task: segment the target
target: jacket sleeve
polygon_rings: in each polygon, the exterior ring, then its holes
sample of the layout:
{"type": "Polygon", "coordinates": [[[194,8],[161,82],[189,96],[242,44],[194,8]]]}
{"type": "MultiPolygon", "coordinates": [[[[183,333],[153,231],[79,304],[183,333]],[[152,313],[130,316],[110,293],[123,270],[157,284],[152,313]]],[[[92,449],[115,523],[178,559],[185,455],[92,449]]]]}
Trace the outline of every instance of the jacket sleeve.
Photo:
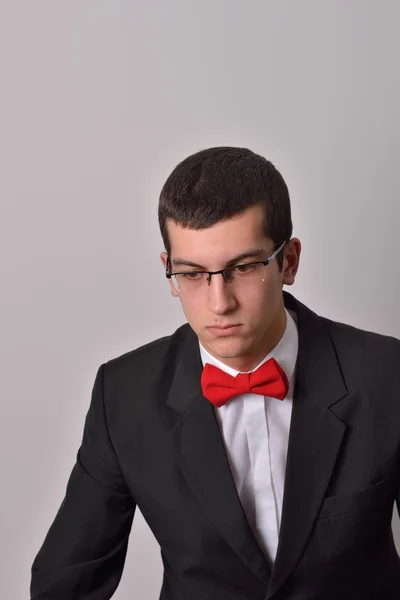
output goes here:
{"type": "Polygon", "coordinates": [[[129,536],[136,506],[122,475],[112,444],[107,427],[103,393],[103,381],[106,364],[102,364],[97,371],[90,404],[85,420],[82,443],[78,451],[76,461],[67,484],[65,496],[31,568],[31,600],[88,600],[109,600],[119,584],[125,561],[129,536]]]}

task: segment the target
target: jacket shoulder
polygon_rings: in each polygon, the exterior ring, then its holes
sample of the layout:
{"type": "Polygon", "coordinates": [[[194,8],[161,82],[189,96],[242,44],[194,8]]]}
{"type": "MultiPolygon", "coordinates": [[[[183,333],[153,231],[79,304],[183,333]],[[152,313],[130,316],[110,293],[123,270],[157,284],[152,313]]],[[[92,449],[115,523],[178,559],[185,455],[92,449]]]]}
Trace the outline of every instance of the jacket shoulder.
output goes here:
{"type": "Polygon", "coordinates": [[[400,347],[400,339],[393,336],[372,331],[360,328],[343,322],[332,320],[326,317],[320,316],[321,320],[326,324],[331,333],[336,336],[345,337],[360,341],[360,342],[370,344],[391,344],[400,347]]]}
{"type": "Polygon", "coordinates": [[[131,372],[148,374],[149,369],[157,370],[157,366],[164,365],[166,360],[171,360],[171,357],[177,353],[189,330],[190,324],[186,323],[175,330],[172,334],[158,338],[129,351],[108,360],[104,365],[109,377],[115,376],[119,377],[125,373],[133,374],[131,372]]]}
{"type": "Polygon", "coordinates": [[[179,355],[184,341],[191,327],[186,323],[170,335],[158,338],[139,347],[107,361],[104,365],[104,400],[110,434],[116,430],[123,431],[125,423],[129,423],[129,436],[140,430],[147,421],[153,418],[155,406],[160,402],[164,403],[165,390],[169,389],[179,355]]]}
{"type": "Polygon", "coordinates": [[[349,324],[329,319],[325,317],[320,317],[325,324],[333,341],[335,346],[341,355],[346,354],[351,354],[359,359],[364,359],[368,361],[375,360],[381,367],[384,362],[386,366],[391,368],[396,367],[396,371],[400,371],[400,339],[393,336],[359,328],[349,324]]]}

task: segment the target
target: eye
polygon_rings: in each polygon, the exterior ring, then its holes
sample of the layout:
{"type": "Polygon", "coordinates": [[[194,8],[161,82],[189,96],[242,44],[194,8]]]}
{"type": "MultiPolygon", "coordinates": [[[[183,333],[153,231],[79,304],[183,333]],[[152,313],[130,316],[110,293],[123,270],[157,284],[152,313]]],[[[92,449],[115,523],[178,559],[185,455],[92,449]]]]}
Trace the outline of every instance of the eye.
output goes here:
{"type": "Polygon", "coordinates": [[[185,273],[182,273],[181,276],[182,276],[186,279],[191,281],[195,281],[201,278],[204,273],[202,272],[189,272],[185,273]]]}
{"type": "Polygon", "coordinates": [[[250,264],[245,264],[236,266],[235,269],[238,273],[243,273],[243,274],[252,272],[257,266],[257,264],[255,263],[248,263],[250,264]]]}

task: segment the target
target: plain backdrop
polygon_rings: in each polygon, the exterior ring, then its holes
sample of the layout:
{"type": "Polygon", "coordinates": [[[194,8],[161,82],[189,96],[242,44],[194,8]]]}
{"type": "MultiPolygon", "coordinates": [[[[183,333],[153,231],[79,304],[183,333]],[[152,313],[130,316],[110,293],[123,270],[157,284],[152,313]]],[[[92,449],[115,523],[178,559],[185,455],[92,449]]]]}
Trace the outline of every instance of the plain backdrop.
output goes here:
{"type": "MultiPolygon", "coordinates": [[[[14,0],[0,4],[0,153],[1,369],[0,444],[1,456],[0,561],[2,598],[20,600],[29,598],[30,566],[60,505],[81,439],[95,374],[100,364],[154,339],[171,333],[185,321],[179,302],[170,296],[159,255],[163,248],[157,222],[158,194],[173,166],[190,154],[211,145],[247,146],[271,160],[283,174],[291,193],[294,233],[303,242],[300,267],[295,285],[286,289],[319,314],[369,330],[400,337],[399,306],[400,289],[399,244],[400,69],[399,2],[395,0],[345,0],[253,1],[227,0],[113,1],[109,0],[25,1],[14,0]]],[[[115,599],[158,599],[162,571],[158,545],[137,509],[123,576],[115,599]]],[[[392,520],[400,549],[400,522],[396,510],[392,520]]]]}

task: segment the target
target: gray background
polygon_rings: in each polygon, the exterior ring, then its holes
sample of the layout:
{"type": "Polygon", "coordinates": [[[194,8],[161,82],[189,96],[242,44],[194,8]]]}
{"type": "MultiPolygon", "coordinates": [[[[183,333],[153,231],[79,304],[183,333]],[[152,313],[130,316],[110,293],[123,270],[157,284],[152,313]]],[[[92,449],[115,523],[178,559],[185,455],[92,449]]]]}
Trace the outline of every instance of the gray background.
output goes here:
{"type": "MultiPolygon", "coordinates": [[[[292,197],[294,233],[304,243],[296,285],[287,289],[318,313],[363,328],[400,337],[399,306],[398,227],[400,69],[399,2],[376,0],[223,1],[219,0],[152,2],[88,0],[62,2],[13,0],[0,5],[0,146],[2,173],[0,180],[1,310],[1,396],[0,433],[1,467],[0,552],[2,598],[27,599],[31,564],[62,499],[80,442],[96,371],[101,363],[153,339],[173,332],[185,320],[178,301],[170,296],[159,257],[163,249],[157,223],[157,206],[159,190],[175,164],[192,152],[211,145],[243,145],[258,151],[274,162],[287,181],[292,197]]],[[[157,543],[137,510],[123,577],[115,599],[157,599],[161,582],[161,562],[157,543]]],[[[393,519],[400,548],[398,512],[393,519]]]]}

